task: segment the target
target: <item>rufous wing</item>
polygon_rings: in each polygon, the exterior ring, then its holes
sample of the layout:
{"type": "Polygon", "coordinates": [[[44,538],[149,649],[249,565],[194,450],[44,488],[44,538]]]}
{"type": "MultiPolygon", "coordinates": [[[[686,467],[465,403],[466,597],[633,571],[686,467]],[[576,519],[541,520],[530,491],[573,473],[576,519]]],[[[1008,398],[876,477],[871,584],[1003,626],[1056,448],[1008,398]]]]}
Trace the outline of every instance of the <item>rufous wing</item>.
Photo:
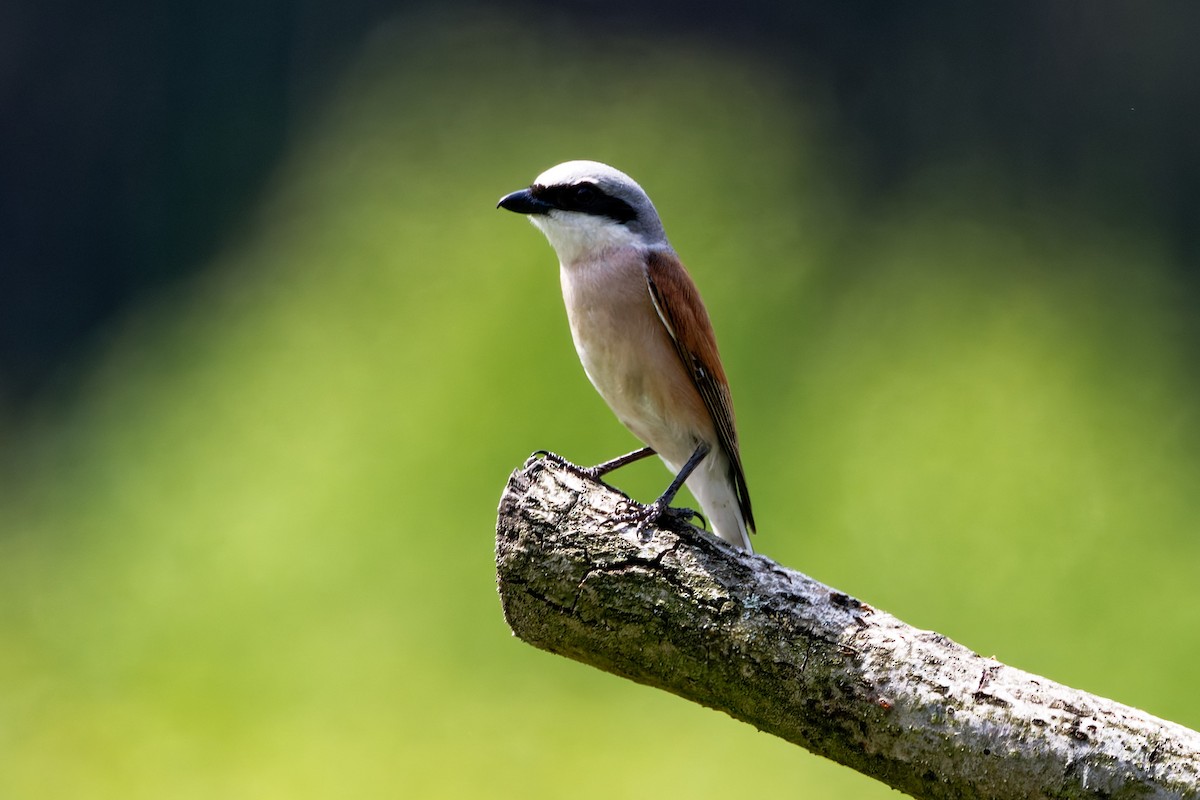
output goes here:
{"type": "Polygon", "coordinates": [[[713,421],[720,443],[731,465],[740,509],[748,528],[753,531],[755,527],[748,490],[741,461],[731,395],[727,379],[720,360],[712,326],[697,289],[685,267],[672,252],[655,250],[648,253],[646,260],[646,274],[648,287],[656,312],[666,328],[679,356],[713,421]]]}

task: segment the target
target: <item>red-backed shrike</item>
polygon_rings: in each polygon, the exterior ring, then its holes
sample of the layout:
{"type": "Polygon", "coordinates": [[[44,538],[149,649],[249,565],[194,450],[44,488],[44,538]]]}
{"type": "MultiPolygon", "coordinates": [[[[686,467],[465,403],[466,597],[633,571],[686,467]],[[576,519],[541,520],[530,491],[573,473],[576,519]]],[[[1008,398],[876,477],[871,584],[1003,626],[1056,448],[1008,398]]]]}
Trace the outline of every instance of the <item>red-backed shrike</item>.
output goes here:
{"type": "Polygon", "coordinates": [[[629,176],[603,163],[573,160],[556,166],[539,175],[531,186],[504,196],[497,206],[526,216],[545,234],[559,258],[561,285],[574,343],[587,376],[622,423],[648,447],[582,471],[595,479],[618,467],[656,453],[677,476],[661,498],[623,518],[643,525],[679,512],[669,506],[685,480],[717,536],[750,552],[749,533],[755,526],[740,456],[730,390],[718,353],[712,326],[695,284],[668,241],[655,207],[640,186],[629,176]]]}

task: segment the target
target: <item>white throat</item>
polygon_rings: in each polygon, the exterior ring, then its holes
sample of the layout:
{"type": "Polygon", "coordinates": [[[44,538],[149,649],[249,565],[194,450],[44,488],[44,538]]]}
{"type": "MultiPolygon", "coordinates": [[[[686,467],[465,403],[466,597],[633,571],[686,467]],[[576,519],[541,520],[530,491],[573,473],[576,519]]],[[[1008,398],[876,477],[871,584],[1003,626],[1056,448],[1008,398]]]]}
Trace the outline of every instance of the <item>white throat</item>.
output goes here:
{"type": "Polygon", "coordinates": [[[529,220],[543,232],[563,264],[570,264],[593,257],[606,250],[617,248],[644,247],[648,245],[640,234],[634,232],[624,225],[607,218],[579,213],[554,210],[544,215],[530,215],[529,220]]]}

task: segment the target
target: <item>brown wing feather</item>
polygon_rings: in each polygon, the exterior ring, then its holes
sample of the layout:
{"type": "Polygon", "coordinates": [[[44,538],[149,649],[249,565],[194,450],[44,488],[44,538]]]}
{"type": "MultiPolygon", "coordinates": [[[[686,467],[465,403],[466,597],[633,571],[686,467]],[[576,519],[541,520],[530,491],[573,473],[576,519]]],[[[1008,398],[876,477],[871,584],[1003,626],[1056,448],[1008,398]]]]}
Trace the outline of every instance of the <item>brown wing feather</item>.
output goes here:
{"type": "Polygon", "coordinates": [[[664,322],[679,356],[713,421],[720,443],[730,462],[741,512],[750,531],[755,529],[749,494],[741,461],[730,390],[719,356],[712,326],[695,284],[684,267],[672,253],[653,250],[645,259],[648,288],[657,312],[664,322]]]}

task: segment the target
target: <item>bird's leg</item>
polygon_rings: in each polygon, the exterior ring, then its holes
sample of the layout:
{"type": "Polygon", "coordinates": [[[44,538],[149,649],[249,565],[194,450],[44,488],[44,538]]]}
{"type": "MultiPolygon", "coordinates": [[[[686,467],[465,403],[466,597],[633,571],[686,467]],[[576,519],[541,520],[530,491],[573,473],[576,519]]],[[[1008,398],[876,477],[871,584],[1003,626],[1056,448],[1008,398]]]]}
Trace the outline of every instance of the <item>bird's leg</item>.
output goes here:
{"type": "Polygon", "coordinates": [[[694,470],[710,452],[710,444],[701,441],[672,482],[659,498],[651,504],[642,506],[628,513],[616,517],[614,521],[620,523],[636,523],[639,537],[647,526],[666,518],[674,522],[687,522],[695,517],[703,518],[695,510],[684,508],[672,508],[671,503],[680,489],[694,470]]]}
{"type": "Polygon", "coordinates": [[[535,452],[532,457],[541,457],[589,480],[598,481],[607,473],[655,454],[654,450],[648,446],[591,467],[581,467],[570,462],[558,455],[549,451],[541,450],[535,452]]]}
{"type": "Polygon", "coordinates": [[[638,450],[631,452],[589,468],[584,468],[582,472],[591,475],[596,481],[608,473],[632,463],[654,455],[655,451],[649,447],[644,447],[638,450]]]}

